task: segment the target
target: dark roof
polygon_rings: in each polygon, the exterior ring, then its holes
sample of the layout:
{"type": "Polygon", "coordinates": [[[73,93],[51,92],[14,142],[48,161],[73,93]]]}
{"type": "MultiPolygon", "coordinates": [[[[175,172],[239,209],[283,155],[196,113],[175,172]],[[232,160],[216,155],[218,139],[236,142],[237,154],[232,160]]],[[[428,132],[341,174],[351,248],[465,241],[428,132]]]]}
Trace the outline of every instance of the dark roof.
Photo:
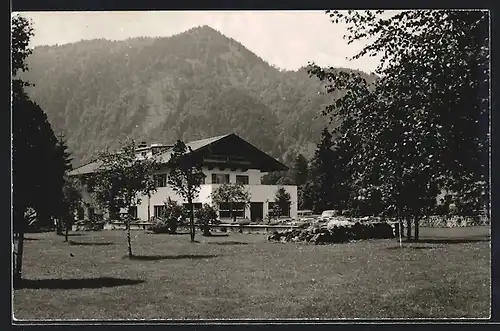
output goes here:
{"type": "MultiPolygon", "coordinates": [[[[288,170],[288,167],[249,143],[235,134],[229,134],[193,141],[186,143],[186,146],[190,147],[193,152],[205,150],[220,142],[226,138],[234,139],[239,145],[243,144],[250,151],[256,156],[257,152],[264,162],[261,167],[262,172],[267,172],[284,170],[288,170]]],[[[87,174],[94,172],[98,169],[100,162],[98,161],[93,161],[73,170],[68,174],[71,176],[75,176],[87,174]]],[[[172,153],[172,148],[169,149],[160,154],[156,155],[157,161],[164,164],[169,161],[172,153]]]]}

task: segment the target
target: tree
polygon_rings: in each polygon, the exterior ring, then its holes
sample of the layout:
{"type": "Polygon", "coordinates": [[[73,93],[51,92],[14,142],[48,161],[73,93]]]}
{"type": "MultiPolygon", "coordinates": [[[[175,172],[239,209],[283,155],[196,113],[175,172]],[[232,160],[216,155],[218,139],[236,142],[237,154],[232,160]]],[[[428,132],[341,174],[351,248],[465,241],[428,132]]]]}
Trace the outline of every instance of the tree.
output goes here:
{"type": "Polygon", "coordinates": [[[302,154],[298,154],[294,161],[293,172],[295,183],[297,186],[301,186],[305,184],[307,182],[309,173],[308,165],[308,161],[307,160],[302,154]]]}
{"type": "Polygon", "coordinates": [[[54,167],[51,168],[51,172],[55,173],[54,178],[56,179],[53,183],[52,189],[54,189],[53,200],[57,205],[59,212],[56,221],[56,231],[58,235],[63,235],[63,228],[67,229],[65,237],[67,242],[67,231],[71,224],[68,224],[68,214],[69,210],[74,210],[75,207],[73,203],[72,199],[79,199],[74,191],[76,190],[74,183],[67,178],[67,173],[72,170],[72,163],[71,165],[72,158],[70,152],[69,154],[65,138],[63,134],[58,135],[55,153],[55,157],[57,161],[54,167]]]}
{"type": "Polygon", "coordinates": [[[315,188],[315,184],[310,178],[305,184],[299,187],[298,188],[298,205],[299,209],[304,210],[312,210],[316,200],[317,200],[315,188]]]}
{"type": "Polygon", "coordinates": [[[313,158],[311,164],[311,171],[310,169],[311,176],[312,190],[315,190],[312,209],[316,212],[321,212],[324,210],[333,208],[334,198],[334,192],[333,188],[335,181],[335,174],[333,170],[334,164],[334,157],[332,136],[328,129],[324,128],[322,132],[320,144],[318,144],[313,158]]]}
{"type": "Polygon", "coordinates": [[[285,211],[289,211],[291,203],[291,197],[289,193],[282,187],[278,187],[275,197],[275,206],[277,206],[278,215],[276,216],[281,217],[285,211]]]}
{"type": "Polygon", "coordinates": [[[237,183],[233,184],[223,184],[217,188],[212,192],[211,197],[213,202],[219,205],[224,203],[229,205],[230,214],[234,222],[236,222],[236,215],[234,212],[234,204],[238,203],[244,205],[244,208],[250,204],[250,195],[249,191],[245,188],[243,184],[237,183]]]}
{"type": "Polygon", "coordinates": [[[196,218],[202,223],[203,235],[204,236],[209,236],[211,235],[210,230],[210,222],[214,222],[217,218],[217,214],[216,209],[209,204],[203,204],[201,208],[196,211],[196,218]]]}
{"type": "Polygon", "coordinates": [[[165,208],[164,209],[164,214],[161,216],[167,220],[168,233],[172,234],[176,233],[179,220],[183,217],[185,212],[183,207],[175,201],[168,197],[164,204],[165,208]]]}
{"type": "MultiPolygon", "coordinates": [[[[151,175],[157,166],[156,160],[152,158],[138,158],[136,155],[136,145],[133,140],[129,140],[124,145],[120,152],[111,153],[107,150],[100,152],[98,158],[99,165],[94,175],[94,190],[92,194],[100,206],[109,211],[116,207],[119,210],[126,209],[127,213],[122,220],[126,223],[127,235],[128,256],[133,257],[130,232],[131,212],[132,208],[141,202],[141,196],[150,194],[156,190],[154,181],[151,175]]],[[[123,217],[122,212],[119,217],[123,217]]]]}
{"type": "Polygon", "coordinates": [[[68,242],[68,233],[74,222],[75,217],[75,213],[78,208],[81,204],[82,196],[77,184],[73,179],[65,176],[65,181],[63,189],[62,211],[61,216],[61,226],[64,230],[65,236],[65,241],[68,242]]]}
{"type": "Polygon", "coordinates": [[[190,232],[191,242],[195,242],[195,230],[194,219],[193,200],[198,196],[200,188],[205,176],[202,170],[201,161],[192,154],[192,149],[179,139],[174,146],[169,163],[171,169],[172,169],[168,178],[168,184],[172,186],[173,190],[187,202],[190,216],[190,232]]]}
{"type": "Polygon", "coordinates": [[[276,171],[278,172],[274,172],[268,173],[263,176],[261,181],[263,185],[277,185],[279,181],[283,182],[287,182],[286,183],[290,182],[288,176],[288,171],[276,171]]]}
{"type": "Polygon", "coordinates": [[[20,15],[15,15],[12,19],[11,24],[12,24],[11,28],[12,54],[11,52],[12,64],[11,71],[13,79],[12,84],[13,82],[14,99],[18,97],[17,93],[23,93],[23,89],[25,86],[29,86],[29,83],[22,80],[18,77],[19,72],[24,72],[28,70],[26,62],[27,57],[32,54],[32,50],[29,46],[30,39],[34,34],[32,24],[28,19],[20,15]]]}
{"type": "Polygon", "coordinates": [[[475,191],[479,200],[484,204],[488,198],[484,195],[488,168],[488,135],[487,130],[489,101],[488,96],[489,70],[488,13],[479,11],[425,10],[421,11],[404,11],[385,17],[383,11],[368,11],[328,12],[335,23],[342,22],[348,25],[347,43],[365,39],[371,39],[354,58],[381,54],[381,61],[375,73],[380,77],[371,85],[359,75],[330,68],[320,68],[312,63],[308,69],[310,74],[325,82],[328,94],[344,89],[344,95],[324,110],[323,114],[344,119],[338,131],[340,139],[356,152],[348,163],[353,170],[352,187],[360,196],[378,193],[386,212],[407,220],[407,237],[411,240],[411,223],[415,223],[415,239],[418,240],[418,218],[434,207],[440,188],[458,192],[475,191]]]}
{"type": "Polygon", "coordinates": [[[49,225],[52,217],[57,216],[57,197],[61,196],[63,173],[54,170],[59,168],[61,164],[56,152],[57,140],[44,111],[34,102],[30,100],[23,89],[30,84],[19,78],[19,73],[28,70],[26,59],[31,53],[29,46],[29,41],[33,34],[31,23],[24,17],[16,15],[11,20],[12,46],[12,137],[13,215],[13,230],[15,244],[14,259],[14,287],[18,285],[22,277],[22,262],[24,247],[24,235],[28,225],[28,220],[36,216],[36,222],[38,226],[49,225]]]}

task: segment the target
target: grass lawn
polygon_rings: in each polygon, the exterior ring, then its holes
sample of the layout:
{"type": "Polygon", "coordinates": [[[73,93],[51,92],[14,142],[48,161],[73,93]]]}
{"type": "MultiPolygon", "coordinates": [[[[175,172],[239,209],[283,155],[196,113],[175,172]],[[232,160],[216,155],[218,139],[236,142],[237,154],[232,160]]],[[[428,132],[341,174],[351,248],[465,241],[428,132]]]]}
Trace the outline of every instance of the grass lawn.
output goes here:
{"type": "Polygon", "coordinates": [[[385,318],[462,318],[488,318],[490,314],[490,256],[489,227],[476,228],[421,229],[422,243],[405,244],[405,248],[398,249],[398,240],[373,240],[321,246],[288,243],[284,244],[266,242],[266,235],[231,233],[227,236],[207,237],[197,236],[198,243],[189,243],[189,235],[148,234],[141,231],[132,232],[134,254],[141,256],[137,261],[122,257],[127,253],[125,231],[77,232],[71,236],[72,245],[63,242],[64,238],[51,233],[28,234],[25,248],[24,269],[25,287],[14,292],[14,316],[19,319],[221,319],[321,318],[325,319],[356,318],[372,319],[385,318]]]}

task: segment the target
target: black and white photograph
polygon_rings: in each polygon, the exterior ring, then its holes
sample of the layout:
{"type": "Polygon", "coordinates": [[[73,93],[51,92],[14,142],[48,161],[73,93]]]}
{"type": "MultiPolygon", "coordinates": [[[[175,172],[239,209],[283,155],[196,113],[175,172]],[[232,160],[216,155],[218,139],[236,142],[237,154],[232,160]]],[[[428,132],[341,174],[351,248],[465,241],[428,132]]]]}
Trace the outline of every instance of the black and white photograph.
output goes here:
{"type": "Polygon", "coordinates": [[[11,47],[12,321],[315,321],[488,320],[492,317],[491,200],[491,19],[489,10],[476,9],[332,10],[173,10],[112,11],[24,11],[11,14],[11,47]]]}

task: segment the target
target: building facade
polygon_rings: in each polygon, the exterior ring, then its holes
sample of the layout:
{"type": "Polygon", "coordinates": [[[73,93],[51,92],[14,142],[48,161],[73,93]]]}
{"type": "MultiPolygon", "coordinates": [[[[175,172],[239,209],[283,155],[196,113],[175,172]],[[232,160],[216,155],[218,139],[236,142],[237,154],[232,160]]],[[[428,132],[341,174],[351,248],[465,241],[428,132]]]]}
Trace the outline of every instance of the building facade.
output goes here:
{"type": "MultiPolygon", "coordinates": [[[[205,177],[197,198],[193,201],[195,209],[206,203],[214,205],[211,197],[213,192],[222,185],[238,183],[243,184],[250,196],[250,204],[233,204],[233,211],[238,219],[246,218],[254,223],[268,218],[272,209],[277,191],[281,186],[291,196],[291,204],[289,210],[283,211],[282,215],[293,218],[297,216],[297,187],[293,185],[262,185],[261,180],[262,176],[268,172],[288,170],[286,166],[233,133],[228,135],[220,136],[186,143],[194,157],[200,160],[205,177]]],[[[161,216],[164,206],[164,202],[169,198],[182,204],[186,202],[167,184],[170,170],[167,163],[170,159],[172,145],[153,144],[149,146],[143,143],[136,150],[138,158],[156,156],[162,166],[153,174],[157,189],[150,197],[142,196],[141,201],[134,209],[135,216],[141,221],[146,221],[155,216],[161,216]]],[[[89,177],[97,168],[97,163],[93,162],[71,171],[70,175],[80,177],[89,177]]],[[[221,204],[216,206],[221,221],[231,221],[229,206],[221,204]]],[[[87,207],[80,214],[79,218],[89,218],[94,211],[87,201],[87,207]]],[[[92,197],[86,191],[84,195],[88,201],[92,197]]]]}

